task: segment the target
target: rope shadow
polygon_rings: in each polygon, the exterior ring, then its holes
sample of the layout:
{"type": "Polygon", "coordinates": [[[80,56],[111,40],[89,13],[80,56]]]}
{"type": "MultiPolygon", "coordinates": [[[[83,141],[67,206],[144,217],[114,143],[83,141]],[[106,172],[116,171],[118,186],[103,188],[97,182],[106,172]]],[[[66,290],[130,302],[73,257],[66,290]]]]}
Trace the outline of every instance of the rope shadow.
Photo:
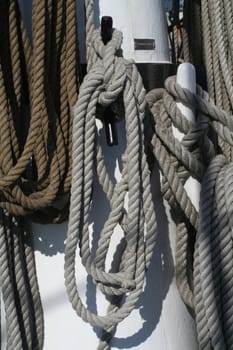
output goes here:
{"type": "MultiPolygon", "coordinates": [[[[95,255],[96,250],[101,231],[105,223],[110,212],[110,206],[102,189],[97,180],[94,184],[93,199],[93,204],[90,215],[90,221],[93,225],[92,250],[92,254],[95,255]]],[[[124,151],[126,145],[125,134],[125,126],[123,121],[117,124],[119,140],[119,145],[116,147],[111,147],[107,146],[104,128],[100,129],[99,134],[99,138],[101,146],[103,149],[103,153],[105,156],[105,164],[110,178],[114,183],[116,182],[115,175],[116,164],[118,164],[119,170],[122,171],[122,163],[121,156],[124,151]]],[[[96,285],[92,281],[91,277],[89,275],[87,278],[87,286],[86,299],[87,305],[90,311],[97,314],[96,295],[96,285]]],[[[96,326],[94,329],[97,335],[100,336],[100,331],[96,326]]]]}
{"type": "MultiPolygon", "coordinates": [[[[168,222],[161,194],[160,187],[159,172],[157,167],[153,169],[152,184],[153,199],[155,204],[155,209],[157,217],[158,229],[157,241],[154,254],[146,278],[146,284],[145,289],[138,302],[135,308],[139,313],[142,320],[142,326],[136,333],[126,338],[114,337],[111,344],[114,347],[121,349],[127,349],[145,342],[155,330],[159,322],[161,316],[163,303],[166,297],[174,275],[174,268],[168,233],[168,222]]],[[[92,210],[91,219],[93,223],[93,229],[92,252],[95,252],[100,232],[108,215],[110,209],[105,197],[99,185],[96,183],[94,199],[95,205],[92,210]]],[[[122,167],[120,156],[123,151],[123,145],[124,141],[120,139],[118,147],[113,151],[105,146],[103,151],[106,156],[106,163],[111,179],[114,180],[114,174],[116,161],[120,162],[119,168],[122,167]]],[[[97,289],[90,276],[87,276],[87,285],[86,300],[88,309],[92,312],[97,314],[97,289]]],[[[119,135],[121,139],[125,134],[123,128],[123,122],[118,125],[120,130],[119,135]]],[[[97,327],[92,327],[97,335],[100,339],[103,331],[97,327]]],[[[102,142],[104,142],[103,129],[101,135],[102,142]]]]}
{"type": "Polygon", "coordinates": [[[126,338],[120,338],[116,337],[113,339],[112,346],[121,349],[129,349],[146,341],[154,331],[159,323],[162,312],[163,303],[166,297],[174,275],[174,269],[172,256],[168,233],[168,222],[161,194],[160,193],[160,188],[159,173],[157,168],[154,168],[152,176],[152,187],[153,197],[157,219],[158,229],[156,244],[151,263],[146,276],[146,284],[145,289],[138,302],[135,308],[139,311],[142,321],[143,321],[142,326],[136,333],[126,338]]]}
{"type": "Polygon", "coordinates": [[[64,253],[65,247],[66,236],[67,228],[67,222],[64,223],[55,225],[56,224],[49,224],[45,225],[37,224],[33,223],[31,231],[33,236],[33,247],[35,252],[38,251],[42,254],[46,256],[53,256],[59,253],[64,253]]]}

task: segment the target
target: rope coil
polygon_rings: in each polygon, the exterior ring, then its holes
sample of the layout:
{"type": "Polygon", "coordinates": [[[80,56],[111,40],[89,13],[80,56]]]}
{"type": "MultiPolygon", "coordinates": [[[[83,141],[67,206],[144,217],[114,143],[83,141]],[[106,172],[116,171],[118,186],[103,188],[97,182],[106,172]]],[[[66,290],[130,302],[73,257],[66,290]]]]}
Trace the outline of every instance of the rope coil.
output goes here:
{"type": "MultiPolygon", "coordinates": [[[[233,8],[231,0],[218,1],[206,0],[208,1],[202,0],[201,3],[202,25],[203,39],[204,57],[207,79],[208,90],[210,95],[214,100],[217,106],[232,114],[233,108],[233,89],[232,80],[233,74],[232,66],[233,58],[232,54],[233,44],[232,36],[233,22],[233,8]]],[[[221,139],[219,139],[219,146],[228,159],[232,160],[232,146],[221,139]]]]}
{"type": "Polygon", "coordinates": [[[162,173],[162,190],[164,197],[170,205],[173,218],[177,226],[176,237],[176,275],[177,285],[184,302],[195,312],[198,338],[200,349],[229,349],[233,346],[232,339],[232,315],[230,311],[232,307],[232,270],[232,214],[232,165],[224,155],[216,155],[215,147],[208,136],[211,127],[223,141],[232,146],[233,117],[215,105],[209,95],[198,86],[196,95],[180,87],[172,76],[165,81],[165,89],[148,92],[147,98],[154,120],[154,133],[151,144],[151,149],[162,173]],[[190,175],[202,182],[200,209],[198,213],[193,206],[183,186],[190,175]],[[193,125],[183,117],[177,106],[177,101],[195,109],[197,122],[193,125]],[[174,138],[172,130],[172,124],[185,134],[181,144],[174,138]]]}
{"type": "Polygon", "coordinates": [[[15,0],[1,2],[2,25],[1,58],[0,76],[1,108],[1,147],[3,151],[0,158],[1,170],[0,188],[1,192],[1,207],[16,215],[33,214],[35,219],[38,215],[41,220],[58,222],[63,221],[67,213],[67,204],[64,208],[65,213],[52,206],[55,200],[64,194],[69,192],[71,177],[71,149],[72,117],[70,110],[77,100],[78,82],[75,17],[75,1],[61,1],[58,6],[35,0],[33,4],[32,34],[33,38],[33,50],[29,44],[25,29],[21,20],[18,6],[15,0]],[[22,128],[28,128],[25,124],[25,117],[28,113],[28,103],[30,110],[30,123],[26,135],[22,128]],[[9,29],[6,19],[9,14],[9,29]],[[25,137],[25,143],[21,142],[25,137]],[[43,207],[47,208],[45,213],[43,207]],[[34,214],[35,210],[40,212],[34,214]]]}
{"type": "Polygon", "coordinates": [[[4,303],[6,322],[7,349],[11,350],[34,349],[43,349],[44,331],[43,313],[37,279],[34,254],[32,246],[30,229],[26,218],[21,218],[29,215],[36,221],[42,223],[52,222],[57,223],[64,221],[68,215],[69,203],[69,194],[71,178],[71,148],[72,118],[71,107],[76,103],[79,84],[79,76],[77,51],[75,4],[74,0],[50,1],[34,0],[32,4],[32,46],[29,40],[20,12],[17,0],[2,0],[0,4],[0,143],[1,150],[0,159],[0,214],[1,218],[0,233],[0,285],[4,303]],[[61,210],[55,202],[63,197],[63,203],[61,210]]]}
{"type": "MultiPolygon", "coordinates": [[[[70,215],[65,255],[65,283],[72,306],[85,321],[103,329],[98,350],[108,349],[118,323],[130,314],[143,290],[145,275],[150,263],[156,238],[156,220],[150,187],[150,175],[144,143],[144,131],[146,98],[153,116],[154,133],[150,145],[163,175],[162,184],[163,195],[170,205],[177,226],[176,239],[176,275],[178,288],[186,305],[195,311],[198,337],[200,349],[233,349],[232,314],[233,301],[232,230],[232,165],[227,159],[231,159],[233,140],[233,118],[228,114],[232,109],[232,49],[233,7],[230,1],[202,1],[203,34],[208,83],[211,98],[199,86],[195,95],[175,84],[174,77],[166,81],[164,90],[150,92],[147,97],[135,65],[121,56],[122,33],[114,29],[112,39],[107,45],[103,44],[100,30],[94,30],[92,0],[86,0],[87,34],[87,74],[81,87],[78,101],[75,106],[79,84],[78,53],[76,34],[75,1],[63,0],[57,3],[51,0],[35,0],[33,4],[32,27],[32,47],[29,42],[16,0],[3,0],[0,4],[0,126],[0,203],[1,211],[0,240],[0,284],[6,312],[8,350],[43,349],[43,315],[36,275],[35,262],[27,225],[19,216],[29,215],[41,222],[59,223],[68,216],[69,197],[61,211],[53,202],[69,194],[71,179],[71,150],[73,157],[70,215]],[[120,182],[114,183],[107,170],[95,118],[110,106],[121,104],[122,98],[124,107],[127,145],[122,158],[123,167],[120,182]],[[110,302],[107,314],[103,317],[93,313],[85,307],[79,295],[75,272],[75,259],[78,245],[82,263],[98,288],[104,293],[110,302]],[[93,204],[94,170],[110,205],[110,213],[100,234],[96,250],[90,249],[89,216],[93,204]],[[113,259],[121,253],[116,271],[107,271],[105,266],[112,235],[118,224],[122,228],[123,238],[116,249],[113,259]],[[184,186],[190,174],[202,183],[201,204],[199,214],[187,194],[184,186]],[[196,109],[197,121],[196,126],[183,118],[176,105],[178,100],[196,109]],[[216,150],[208,135],[211,128],[218,134],[222,155],[216,157],[216,150]],[[186,134],[181,143],[174,138],[172,132],[173,125],[186,134]]],[[[201,42],[190,42],[188,37],[195,27],[186,22],[184,35],[185,57],[200,63],[199,57],[191,45],[201,46],[201,42]]],[[[199,19],[200,3],[189,5],[185,0],[185,7],[189,15],[191,6],[195,7],[195,16],[199,19]]]]}
{"type": "Polygon", "coordinates": [[[232,183],[232,166],[223,155],[218,155],[211,163],[203,179],[200,207],[200,224],[195,245],[194,268],[194,297],[196,308],[196,314],[199,345],[200,349],[231,349],[233,346],[232,330],[233,326],[231,309],[233,305],[233,271],[232,258],[233,254],[232,235],[232,183]]]}
{"type": "Polygon", "coordinates": [[[98,349],[108,349],[112,330],[121,321],[132,311],[142,291],[146,269],[149,265],[153,251],[156,233],[156,221],[150,189],[150,175],[144,150],[143,132],[143,124],[145,108],[145,91],[143,87],[141,78],[134,64],[123,59],[118,54],[122,39],[122,33],[114,29],[112,39],[106,46],[102,43],[100,30],[96,30],[93,35],[93,49],[92,56],[95,61],[85,78],[80,88],[79,98],[74,110],[73,141],[73,161],[70,214],[65,255],[65,281],[68,294],[73,307],[83,320],[93,325],[103,328],[108,336],[102,340],[98,349]],[[116,184],[111,181],[106,168],[95,121],[97,104],[107,107],[114,102],[122,95],[124,104],[127,146],[122,157],[123,165],[121,180],[116,184]],[[112,304],[106,316],[101,316],[91,313],[83,304],[80,298],[76,282],[75,271],[75,258],[77,247],[79,245],[79,254],[87,272],[103,293],[115,298],[119,297],[117,305],[112,304]],[[111,210],[100,235],[94,258],[90,249],[89,220],[89,215],[92,204],[94,168],[96,170],[100,184],[110,204],[111,210]],[[114,273],[105,271],[105,262],[113,230],[119,223],[124,233],[119,269],[114,273]],[[125,197],[128,197],[127,210],[125,206],[125,197]]]}

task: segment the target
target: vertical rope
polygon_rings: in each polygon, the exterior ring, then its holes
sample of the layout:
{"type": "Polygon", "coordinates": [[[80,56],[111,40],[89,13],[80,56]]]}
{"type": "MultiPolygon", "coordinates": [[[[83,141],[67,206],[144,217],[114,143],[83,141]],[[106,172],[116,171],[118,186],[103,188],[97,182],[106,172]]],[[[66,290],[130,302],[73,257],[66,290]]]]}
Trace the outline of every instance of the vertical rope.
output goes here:
{"type": "Polygon", "coordinates": [[[122,41],[122,34],[114,29],[112,40],[105,46],[102,41],[100,30],[96,30],[93,34],[92,41],[94,56],[99,58],[91,67],[81,86],[78,102],[74,110],[73,149],[73,162],[70,213],[65,255],[65,283],[70,301],[77,314],[85,321],[102,328],[103,332],[98,349],[110,349],[110,343],[118,323],[128,316],[133,309],[142,292],[146,270],[149,266],[154,248],[156,233],[156,222],[150,188],[150,175],[144,148],[145,91],[143,87],[141,78],[135,66],[117,55],[122,41]],[[121,180],[115,184],[111,181],[104,163],[103,154],[100,144],[95,119],[98,104],[105,108],[117,100],[119,96],[123,96],[125,112],[127,147],[122,157],[123,167],[121,180]],[[78,247],[82,263],[91,277],[102,293],[109,297],[110,305],[105,316],[96,315],[86,308],[80,296],[76,280],[75,263],[76,251],[78,247]],[[95,166],[101,184],[110,204],[111,209],[107,220],[100,234],[95,253],[91,251],[89,229],[89,214],[92,203],[93,190],[93,170],[95,166]],[[112,272],[105,271],[105,263],[113,231],[118,224],[122,227],[124,236],[119,266],[112,272]],[[128,195],[128,206],[125,210],[125,200],[128,195]]]}
{"type": "MultiPolygon", "coordinates": [[[[232,50],[230,49],[233,45],[230,33],[232,26],[232,20],[233,10],[231,0],[225,0],[225,2],[208,0],[209,1],[201,1],[202,15],[202,25],[204,44],[204,58],[207,76],[208,91],[215,102],[220,108],[224,108],[227,112],[232,113],[232,101],[233,97],[232,76],[232,50]]],[[[222,140],[218,139],[219,146],[228,159],[232,159],[232,148],[222,140]]]]}
{"type": "Polygon", "coordinates": [[[89,71],[92,65],[93,56],[92,49],[92,40],[94,29],[94,5],[93,0],[85,0],[86,14],[86,51],[87,67],[87,71],[89,71]]]}
{"type": "Polygon", "coordinates": [[[14,0],[3,0],[0,5],[0,143],[2,151],[0,157],[0,170],[1,222],[0,229],[1,251],[1,275],[0,280],[6,316],[7,336],[7,346],[8,350],[23,349],[42,349],[44,338],[43,314],[38,285],[33,248],[30,241],[31,233],[24,217],[29,215],[41,223],[52,222],[61,222],[67,218],[69,198],[62,209],[57,209],[54,202],[69,193],[71,180],[71,160],[72,108],[77,99],[79,86],[79,68],[77,42],[75,1],[34,0],[32,6],[32,44],[31,46],[20,13],[18,2],[14,0]]]}

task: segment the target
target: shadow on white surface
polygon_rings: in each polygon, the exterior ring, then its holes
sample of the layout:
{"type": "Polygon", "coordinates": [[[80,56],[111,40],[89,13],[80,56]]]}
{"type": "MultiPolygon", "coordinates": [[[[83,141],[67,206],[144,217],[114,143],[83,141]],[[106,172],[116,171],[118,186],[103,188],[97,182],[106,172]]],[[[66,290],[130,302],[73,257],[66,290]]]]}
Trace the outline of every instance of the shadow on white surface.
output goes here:
{"type": "MultiPolygon", "coordinates": [[[[146,277],[145,289],[138,302],[135,309],[138,314],[136,323],[130,332],[130,336],[124,337],[117,332],[112,342],[112,346],[121,349],[128,349],[136,347],[145,342],[152,335],[160,320],[163,307],[163,302],[166,298],[167,293],[171,284],[174,273],[172,257],[168,233],[168,224],[159,186],[159,173],[156,167],[153,172],[152,180],[153,194],[154,201],[158,224],[158,229],[157,240],[154,254],[148,271],[146,277]]],[[[67,223],[57,225],[34,225],[34,241],[35,251],[52,259],[57,254],[64,254],[67,227],[67,223]]],[[[110,208],[105,196],[99,184],[96,182],[94,188],[93,206],[90,217],[90,222],[93,228],[92,251],[94,254],[96,248],[100,232],[109,214],[110,208]]],[[[125,137],[124,122],[117,124],[119,140],[119,146],[110,148],[106,145],[104,129],[100,130],[100,138],[103,148],[105,156],[105,162],[112,181],[116,181],[120,174],[116,174],[116,163],[121,171],[122,165],[121,156],[124,151],[126,142],[125,137]]],[[[87,306],[91,312],[97,313],[98,295],[96,288],[90,277],[87,277],[86,296],[86,302],[87,306]]],[[[48,312],[58,304],[62,302],[62,297],[66,298],[64,291],[51,297],[45,295],[43,305],[48,312]]],[[[78,288],[82,287],[78,281],[83,280],[84,276],[77,265],[78,288]]],[[[99,338],[102,332],[97,328],[93,328],[99,338]]],[[[127,324],[127,318],[124,322],[127,324]]],[[[42,268],[38,265],[38,269],[42,268]]]]}
{"type": "MultiPolygon", "coordinates": [[[[158,170],[155,169],[152,177],[154,201],[158,224],[158,232],[155,250],[146,278],[145,289],[139,300],[133,313],[124,321],[120,324],[112,343],[113,349],[135,349],[152,350],[156,347],[160,350],[177,350],[196,349],[193,331],[193,323],[179,297],[174,282],[174,270],[168,221],[160,192],[158,170]]],[[[33,225],[33,237],[37,263],[38,277],[45,317],[45,345],[44,350],[63,350],[67,347],[71,350],[78,348],[95,349],[98,339],[92,336],[93,330],[77,317],[68,300],[64,285],[64,253],[67,230],[67,222],[59,225],[33,225]]],[[[94,232],[92,243],[94,252],[99,234],[109,213],[109,205],[97,182],[95,188],[95,204],[91,213],[90,218],[94,232]]],[[[119,147],[111,148],[106,146],[104,132],[101,130],[101,139],[106,157],[106,164],[112,180],[115,176],[116,166],[122,169],[121,155],[125,147],[124,128],[124,123],[120,123],[118,127],[119,147]]],[[[86,302],[91,312],[97,312],[96,288],[89,277],[87,281],[87,290],[84,285],[87,277],[80,274],[79,268],[77,274],[80,281],[79,285],[80,291],[86,295],[86,302]]],[[[19,0],[23,12],[23,16],[29,32],[31,27],[31,1],[19,0]]],[[[83,29],[79,32],[84,33],[84,23],[82,13],[84,14],[84,0],[76,2],[80,15],[79,26],[83,29]]],[[[95,18],[96,26],[99,26],[99,1],[95,1],[95,18]]],[[[82,34],[81,46],[84,41],[84,35],[82,34]]],[[[100,333],[98,329],[94,330],[98,336],[100,333]]],[[[175,235],[175,232],[170,233],[170,237],[175,235]]]]}

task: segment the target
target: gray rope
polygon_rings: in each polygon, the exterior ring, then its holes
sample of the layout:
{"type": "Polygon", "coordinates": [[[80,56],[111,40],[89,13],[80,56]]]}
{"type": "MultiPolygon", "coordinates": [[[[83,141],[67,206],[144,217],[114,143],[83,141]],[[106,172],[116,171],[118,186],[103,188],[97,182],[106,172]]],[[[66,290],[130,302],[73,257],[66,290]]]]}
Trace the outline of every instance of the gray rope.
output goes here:
{"type": "Polygon", "coordinates": [[[228,162],[223,156],[218,156],[213,161],[204,177],[200,205],[200,226],[197,234],[195,254],[194,277],[194,292],[198,325],[198,334],[200,349],[206,349],[207,343],[209,348],[218,349],[233,349],[233,338],[232,334],[233,326],[233,317],[231,312],[233,305],[233,265],[232,260],[233,256],[232,233],[232,210],[233,206],[232,201],[232,176],[233,164],[228,162]],[[203,329],[199,327],[206,322],[206,327],[203,329]]]}
{"type": "Polygon", "coordinates": [[[3,297],[6,317],[7,341],[7,349],[11,350],[16,349],[43,349],[43,315],[38,286],[36,275],[35,262],[34,255],[32,247],[28,244],[28,229],[22,224],[21,219],[11,215],[6,212],[1,212],[1,277],[0,284],[3,297]]]}
{"type": "Polygon", "coordinates": [[[134,64],[118,56],[118,51],[121,45],[122,39],[122,33],[114,29],[112,39],[106,46],[102,43],[100,30],[96,30],[93,34],[92,45],[98,60],[93,64],[80,89],[79,98],[74,110],[73,149],[73,165],[71,195],[70,213],[67,240],[65,254],[65,282],[70,301],[77,314],[92,325],[103,328],[105,335],[99,345],[99,349],[109,349],[113,331],[119,322],[128,316],[133,309],[142,292],[146,270],[149,266],[154,247],[156,232],[156,222],[150,187],[150,175],[144,150],[144,133],[143,124],[145,108],[145,91],[143,87],[141,78],[134,64]],[[97,103],[104,108],[115,102],[122,94],[124,103],[127,146],[122,157],[123,167],[121,180],[117,183],[111,182],[104,163],[103,153],[99,143],[95,120],[97,103]],[[101,316],[91,313],[84,305],[79,295],[75,274],[75,256],[78,245],[81,259],[88,273],[103,293],[117,299],[117,306],[112,300],[110,308],[105,316],[101,316]],[[89,222],[89,214],[92,203],[93,181],[93,170],[95,166],[100,183],[110,203],[111,210],[107,220],[100,234],[97,246],[95,257],[92,256],[88,226],[89,222]],[[105,262],[113,230],[119,223],[124,233],[124,246],[119,267],[116,272],[105,272],[105,262]],[[128,204],[126,210],[124,201],[128,196],[128,204]]]}
{"type": "Polygon", "coordinates": [[[25,222],[22,226],[22,220],[19,219],[19,223],[21,230],[20,234],[21,242],[21,261],[23,264],[24,277],[25,281],[25,285],[28,285],[26,298],[28,303],[28,307],[30,311],[30,323],[31,327],[30,332],[32,340],[32,349],[42,349],[44,342],[44,323],[43,312],[40,294],[36,270],[34,251],[31,239],[31,231],[29,225],[25,222]]]}
{"type": "Polygon", "coordinates": [[[77,47],[75,1],[64,0],[60,1],[32,1],[32,48],[27,36],[17,0],[3,0],[0,4],[1,23],[0,91],[0,124],[1,134],[0,138],[2,155],[0,163],[1,201],[1,222],[0,226],[1,256],[1,274],[0,285],[3,298],[6,317],[7,349],[11,350],[20,349],[43,349],[43,315],[38,286],[33,249],[29,237],[29,228],[24,226],[27,221],[16,215],[30,215],[31,219],[45,223],[50,222],[63,222],[68,214],[69,195],[62,209],[53,207],[54,201],[69,192],[71,177],[71,145],[72,115],[70,107],[76,103],[79,81],[78,52],[77,47]]]}
{"type": "Polygon", "coordinates": [[[0,238],[0,267],[1,271],[0,275],[1,287],[5,310],[7,337],[7,349],[22,349],[22,342],[19,323],[18,324],[18,319],[16,306],[15,299],[14,295],[10,267],[8,263],[9,255],[10,234],[8,229],[5,230],[5,224],[3,220],[7,218],[1,215],[0,238]]]}
{"type": "Polygon", "coordinates": [[[85,0],[86,14],[86,49],[87,67],[87,71],[89,71],[93,63],[93,56],[92,43],[92,39],[95,27],[94,26],[94,7],[93,0],[85,0]]]}
{"type": "Polygon", "coordinates": [[[174,78],[168,78],[165,83],[165,89],[161,91],[151,91],[146,97],[153,116],[155,128],[151,144],[153,153],[163,174],[162,189],[165,199],[170,203],[173,218],[177,226],[176,241],[176,278],[178,287],[184,302],[195,311],[198,339],[200,349],[233,349],[233,318],[232,314],[233,300],[233,277],[232,212],[233,208],[232,199],[233,188],[232,177],[233,163],[228,163],[227,158],[222,155],[216,157],[213,144],[207,137],[209,129],[214,128],[219,138],[232,147],[233,117],[215,105],[212,99],[197,85],[197,94],[193,94],[177,85],[174,78]],[[185,191],[184,185],[186,178],[191,175],[202,182],[200,209],[199,214],[195,211],[185,191]],[[197,121],[196,126],[186,120],[177,108],[176,102],[180,102],[195,109],[197,121]],[[180,145],[174,138],[172,131],[172,125],[176,126],[185,135],[180,145]]]}
{"type": "MultiPolygon", "coordinates": [[[[18,301],[16,299],[17,307],[20,307],[20,311],[22,315],[23,331],[21,330],[23,345],[24,348],[26,343],[30,349],[32,346],[31,330],[30,323],[30,311],[28,308],[27,294],[27,290],[24,277],[24,272],[22,268],[21,249],[22,248],[21,243],[20,230],[17,226],[18,223],[12,217],[12,225],[9,227],[11,234],[14,232],[12,242],[13,240],[13,253],[14,261],[12,267],[14,270],[16,289],[18,293],[18,301]]],[[[16,290],[15,293],[16,295],[16,290]]]]}
{"type": "MultiPolygon", "coordinates": [[[[201,349],[232,349],[232,318],[230,310],[232,310],[232,243],[230,234],[231,230],[231,192],[226,197],[226,190],[231,188],[230,174],[232,165],[226,165],[226,160],[222,157],[217,157],[211,164],[204,178],[202,187],[201,214],[200,218],[184,190],[184,184],[190,174],[201,181],[210,161],[215,155],[213,144],[206,136],[211,125],[219,137],[219,145],[228,159],[232,159],[232,116],[227,115],[232,109],[232,57],[233,41],[232,37],[233,19],[233,8],[231,0],[217,1],[202,1],[202,25],[207,73],[208,86],[211,96],[222,110],[216,107],[211,99],[199,87],[197,96],[182,89],[170,79],[165,84],[166,90],[162,96],[153,96],[153,92],[147,97],[155,119],[155,134],[152,140],[153,152],[163,173],[163,193],[173,210],[177,224],[176,269],[177,284],[185,303],[189,306],[195,308],[199,343],[201,349]],[[179,113],[175,104],[177,100],[196,108],[198,116],[197,127],[187,122],[179,113]],[[186,134],[181,144],[173,138],[171,128],[172,124],[186,134]],[[192,264],[190,248],[190,238],[194,242],[197,231],[194,261],[194,282],[192,276],[192,264]],[[194,284],[194,301],[193,298],[193,282],[194,284]],[[193,230],[193,237],[189,236],[193,230]]],[[[106,331],[99,349],[107,349],[108,332],[106,331]]],[[[113,190],[112,185],[107,188],[109,198],[113,190]]],[[[110,309],[118,308],[113,304],[110,309]]]]}
{"type": "MultiPolygon", "coordinates": [[[[202,25],[204,48],[204,57],[207,76],[207,80],[208,90],[218,107],[222,108],[227,112],[232,113],[233,103],[233,87],[232,83],[233,75],[232,65],[233,59],[232,53],[233,45],[232,33],[233,25],[233,8],[231,0],[218,1],[212,0],[201,0],[202,16],[202,25]]],[[[230,159],[232,159],[232,146],[220,139],[219,140],[219,145],[223,153],[230,159]]]]}
{"type": "MultiPolygon", "coordinates": [[[[162,173],[162,192],[164,197],[168,202],[172,210],[171,214],[177,226],[176,241],[176,277],[177,285],[184,302],[190,307],[193,307],[192,278],[192,268],[190,262],[192,253],[190,247],[195,236],[195,232],[198,227],[198,214],[189,197],[184,187],[186,181],[190,174],[200,182],[204,173],[206,164],[213,157],[214,153],[213,143],[206,137],[206,133],[209,126],[206,118],[201,118],[205,111],[200,111],[198,118],[197,126],[190,122],[183,116],[177,106],[177,101],[181,101],[187,105],[195,106],[194,101],[194,95],[190,94],[175,83],[174,78],[168,78],[165,83],[165,89],[158,94],[157,90],[152,91],[147,94],[147,100],[154,119],[155,131],[151,141],[152,151],[157,161],[162,173]],[[185,135],[181,143],[177,141],[173,135],[172,125],[179,129],[185,135]],[[205,159],[202,157],[202,149],[205,149],[205,159]]],[[[205,94],[200,91],[200,98],[205,94]]]]}
{"type": "MultiPolygon", "coordinates": [[[[203,165],[209,161],[214,155],[214,151],[212,143],[207,139],[205,135],[208,128],[208,121],[205,117],[201,119],[201,114],[208,114],[209,100],[199,88],[199,95],[193,95],[179,87],[174,81],[174,79],[168,79],[165,84],[166,90],[163,95],[163,100],[156,101],[156,95],[154,103],[149,102],[155,119],[155,134],[152,140],[153,151],[161,169],[164,177],[163,182],[163,193],[176,214],[177,230],[177,242],[176,265],[177,283],[185,302],[192,307],[192,296],[188,270],[188,257],[190,254],[187,250],[190,245],[188,240],[189,236],[184,228],[187,230],[187,223],[183,221],[182,216],[185,216],[194,229],[198,229],[198,217],[197,213],[185,191],[184,184],[190,173],[200,181],[204,172],[205,167],[203,165]],[[177,108],[175,99],[199,109],[200,114],[196,127],[187,121],[181,114],[177,108]],[[173,136],[172,129],[172,124],[179,128],[181,132],[185,133],[185,137],[180,145],[173,136]],[[201,156],[201,150],[205,150],[205,161],[201,156]],[[206,99],[201,99],[203,95],[206,99]],[[177,209],[179,214],[177,217],[177,209]]],[[[153,97],[154,92],[151,92],[148,98],[153,97]]],[[[213,107],[213,115],[217,114],[213,107]]]]}

